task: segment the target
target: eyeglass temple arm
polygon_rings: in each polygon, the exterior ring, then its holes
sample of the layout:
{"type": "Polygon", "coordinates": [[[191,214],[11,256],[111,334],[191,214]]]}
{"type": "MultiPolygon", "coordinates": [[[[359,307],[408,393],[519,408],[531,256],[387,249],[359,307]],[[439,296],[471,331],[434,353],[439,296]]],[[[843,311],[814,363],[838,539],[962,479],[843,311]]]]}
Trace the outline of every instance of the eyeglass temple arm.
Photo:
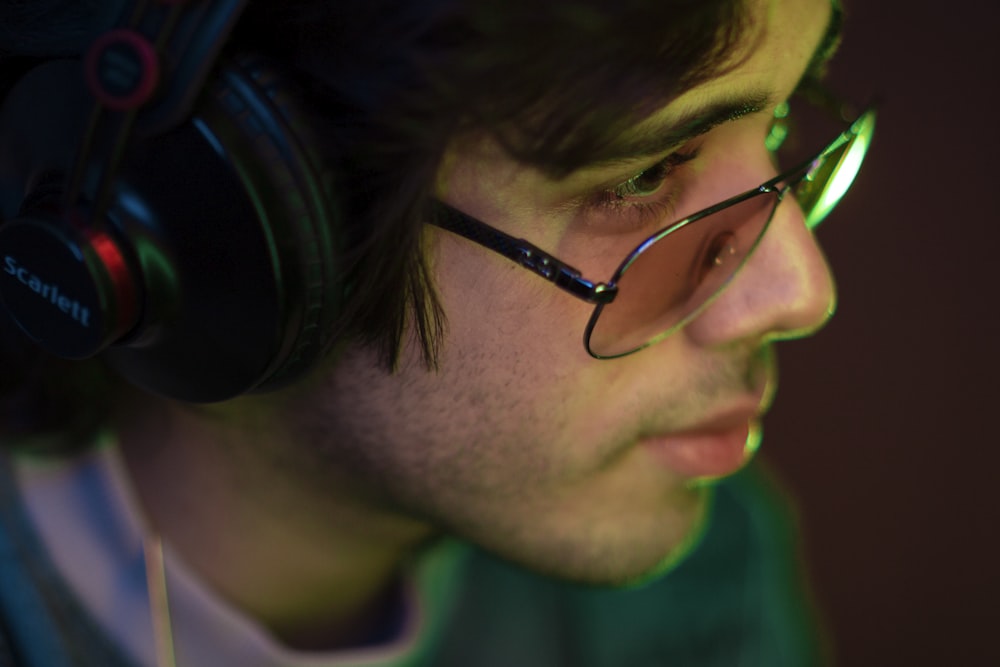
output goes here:
{"type": "Polygon", "coordinates": [[[593,304],[604,304],[612,302],[617,292],[617,286],[591,282],[583,278],[580,271],[522,239],[515,238],[480,221],[438,200],[433,200],[431,206],[430,223],[474,242],[498,253],[517,263],[576,297],[593,304]]]}

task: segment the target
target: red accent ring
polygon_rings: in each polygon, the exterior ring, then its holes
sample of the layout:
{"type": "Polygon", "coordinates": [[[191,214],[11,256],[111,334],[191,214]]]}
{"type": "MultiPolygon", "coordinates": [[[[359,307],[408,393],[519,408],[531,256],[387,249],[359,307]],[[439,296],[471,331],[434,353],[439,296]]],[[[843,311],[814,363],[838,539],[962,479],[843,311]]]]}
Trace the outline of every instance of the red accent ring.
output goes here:
{"type": "Polygon", "coordinates": [[[138,318],[137,293],[127,262],[116,244],[106,233],[87,231],[85,235],[90,245],[96,253],[111,280],[116,302],[117,320],[114,325],[112,342],[128,332],[136,323],[138,318]]]}
{"type": "Polygon", "coordinates": [[[145,104],[156,90],[160,76],[160,64],[155,48],[144,36],[135,31],[127,29],[115,29],[100,36],[89,49],[85,60],[86,78],[91,91],[102,105],[114,111],[126,111],[135,109],[145,104]],[[135,58],[140,70],[136,81],[124,95],[108,89],[104,84],[101,75],[102,58],[107,51],[115,46],[124,46],[135,58]]]}

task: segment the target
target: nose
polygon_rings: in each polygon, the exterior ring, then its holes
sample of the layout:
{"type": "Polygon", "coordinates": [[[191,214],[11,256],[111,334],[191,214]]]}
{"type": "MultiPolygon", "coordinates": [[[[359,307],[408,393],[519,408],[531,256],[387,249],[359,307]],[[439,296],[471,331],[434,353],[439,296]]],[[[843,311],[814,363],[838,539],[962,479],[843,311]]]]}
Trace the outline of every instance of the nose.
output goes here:
{"type": "Polygon", "coordinates": [[[769,341],[797,338],[812,334],[824,325],[834,312],[836,300],[833,278],[827,262],[812,232],[806,227],[803,212],[790,194],[780,203],[768,228],[754,252],[726,290],[697,318],[687,326],[686,335],[696,344],[713,347],[750,339],[769,341]]]}

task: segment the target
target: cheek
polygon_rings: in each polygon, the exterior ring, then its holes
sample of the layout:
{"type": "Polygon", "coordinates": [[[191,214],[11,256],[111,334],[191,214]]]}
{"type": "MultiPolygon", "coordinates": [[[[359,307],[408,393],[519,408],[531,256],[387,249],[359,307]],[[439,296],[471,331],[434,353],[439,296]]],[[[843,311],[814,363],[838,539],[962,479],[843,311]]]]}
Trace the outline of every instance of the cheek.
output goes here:
{"type": "Polygon", "coordinates": [[[466,442],[472,450],[458,452],[470,460],[495,454],[500,464],[493,468],[499,476],[521,462],[525,470],[518,474],[546,476],[555,484],[591,474],[635,438],[643,418],[656,411],[658,424],[666,421],[662,414],[683,404],[686,360],[680,337],[639,355],[612,361],[595,360],[584,350],[583,335],[593,307],[503,257],[450,234],[439,233],[432,255],[436,288],[448,321],[439,372],[420,375],[416,380],[423,388],[420,398],[409,400],[439,405],[423,414],[447,414],[440,427],[453,435],[452,444],[466,442]],[[488,451],[478,451],[473,443],[490,443],[488,451]],[[659,372],[664,367],[673,368],[671,373],[659,372]]]}
{"type": "MultiPolygon", "coordinates": [[[[435,478],[450,477],[449,485],[499,492],[504,485],[531,475],[542,486],[579,475],[608,449],[621,441],[622,421],[593,408],[606,403],[605,390],[620,367],[597,363],[584,351],[582,336],[591,308],[505,258],[442,231],[435,235],[430,256],[434,270],[435,286],[448,321],[437,372],[427,372],[412,344],[407,349],[402,370],[384,384],[395,394],[384,403],[396,407],[388,416],[394,434],[388,440],[405,442],[422,441],[420,460],[406,460],[404,465],[433,466],[435,478]]],[[[415,454],[408,448],[393,454],[406,459],[415,454]]]]}
{"type": "Polygon", "coordinates": [[[583,332],[593,307],[561,291],[554,285],[498,254],[441,231],[437,236],[433,254],[436,287],[446,314],[448,326],[445,353],[451,357],[489,356],[492,362],[501,367],[506,359],[528,365],[535,361],[549,369],[557,368],[566,373],[589,366],[591,359],[583,347],[583,332]]]}
{"type": "Polygon", "coordinates": [[[667,412],[682,410],[686,400],[683,339],[665,342],[644,353],[612,362],[595,360],[584,349],[583,334],[592,307],[501,256],[436,228],[428,236],[427,252],[435,287],[447,320],[437,370],[426,369],[417,343],[411,338],[405,346],[398,371],[389,374],[378,368],[370,351],[352,349],[334,366],[319,412],[331,426],[328,444],[342,459],[357,462],[379,486],[424,499],[507,497],[527,492],[538,497],[585,485],[588,479],[601,476],[633,442],[645,422],[669,423],[667,412]]]}

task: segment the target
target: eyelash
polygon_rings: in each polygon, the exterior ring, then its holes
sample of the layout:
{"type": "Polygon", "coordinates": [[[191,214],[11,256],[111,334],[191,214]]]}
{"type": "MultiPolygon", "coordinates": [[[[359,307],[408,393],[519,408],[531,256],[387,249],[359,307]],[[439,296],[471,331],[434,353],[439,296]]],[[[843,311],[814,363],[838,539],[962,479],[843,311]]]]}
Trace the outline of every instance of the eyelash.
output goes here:
{"type": "Polygon", "coordinates": [[[674,204],[673,193],[665,194],[661,193],[668,178],[680,167],[698,157],[699,149],[695,148],[689,150],[675,152],[616,186],[604,190],[597,194],[596,208],[604,209],[621,216],[635,216],[630,223],[640,228],[653,221],[658,221],[668,215],[674,204]],[[639,186],[640,181],[650,178],[654,179],[654,187],[639,186]]]}

